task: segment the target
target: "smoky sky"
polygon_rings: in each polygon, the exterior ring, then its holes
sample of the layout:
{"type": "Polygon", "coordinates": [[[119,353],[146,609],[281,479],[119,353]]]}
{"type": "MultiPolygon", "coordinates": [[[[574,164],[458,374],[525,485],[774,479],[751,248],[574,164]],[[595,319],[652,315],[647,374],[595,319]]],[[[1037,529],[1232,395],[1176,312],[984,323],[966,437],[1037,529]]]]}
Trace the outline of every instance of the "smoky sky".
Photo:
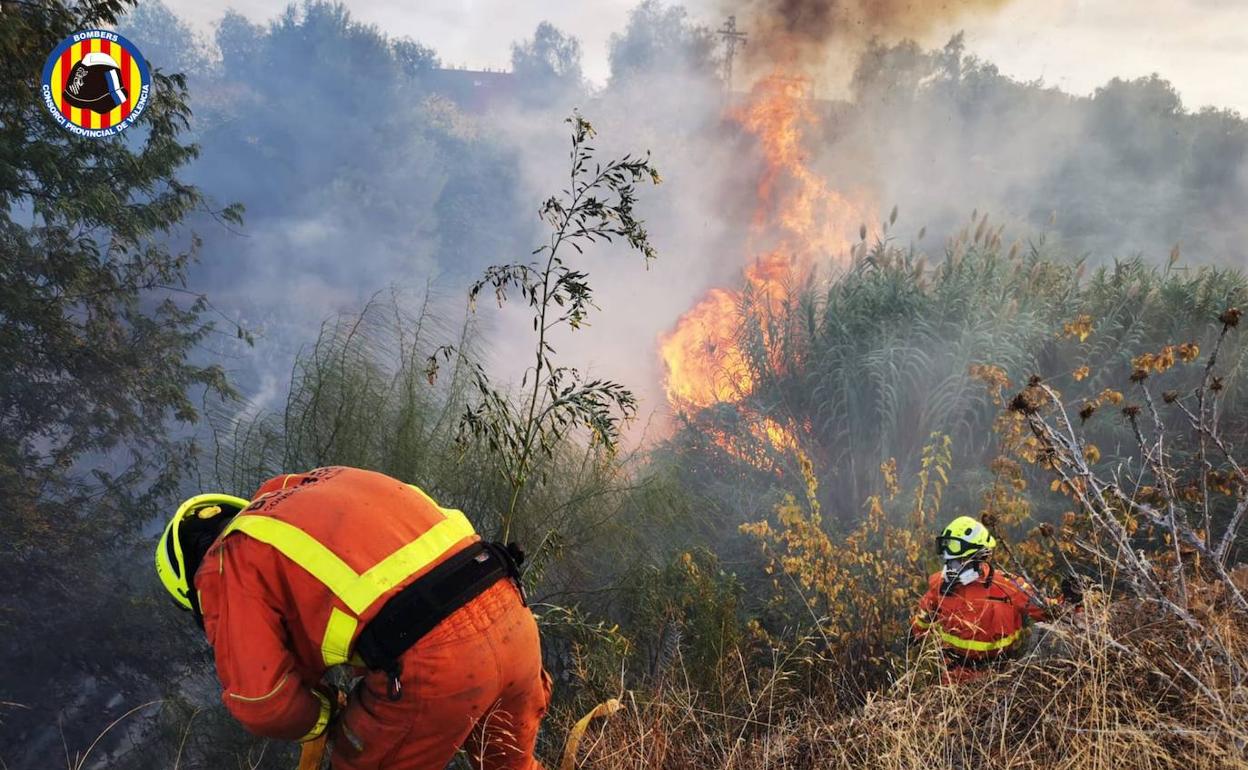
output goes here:
{"type": "MultiPolygon", "coordinates": [[[[1190,107],[1213,105],[1248,111],[1248,94],[1236,74],[1248,70],[1248,5],[1234,0],[1057,0],[1041,3],[1014,0],[989,13],[971,13],[934,21],[920,39],[930,45],[939,44],[961,28],[967,32],[968,49],[995,62],[1003,72],[1025,81],[1041,80],[1077,94],[1087,94],[1113,76],[1136,78],[1156,72],[1178,85],[1190,107]]],[[[352,0],[349,6],[356,17],[396,35],[407,35],[436,44],[446,63],[477,68],[505,68],[509,61],[509,47],[519,30],[531,30],[540,20],[548,20],[579,38],[585,51],[585,74],[599,85],[608,79],[610,37],[625,25],[633,0],[595,0],[555,4],[533,0],[488,0],[397,3],[387,0],[352,0]]],[[[196,30],[205,35],[231,6],[255,22],[264,22],[281,12],[287,0],[252,0],[244,5],[230,0],[174,0],[169,4],[196,30]]],[[[722,0],[692,0],[687,5],[691,14],[718,28],[725,12],[736,12],[722,0]]]]}

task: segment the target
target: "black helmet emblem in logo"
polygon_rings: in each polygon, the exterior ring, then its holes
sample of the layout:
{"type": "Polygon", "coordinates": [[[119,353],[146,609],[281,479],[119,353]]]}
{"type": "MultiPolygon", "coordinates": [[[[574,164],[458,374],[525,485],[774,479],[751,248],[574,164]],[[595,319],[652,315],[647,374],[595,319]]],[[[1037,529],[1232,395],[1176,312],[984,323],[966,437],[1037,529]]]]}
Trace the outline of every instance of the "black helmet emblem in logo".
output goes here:
{"type": "Polygon", "coordinates": [[[70,106],[105,114],[126,102],[127,96],[122,84],[120,67],[113,57],[105,53],[91,52],[75,64],[69,74],[64,93],[64,99],[70,106]]]}

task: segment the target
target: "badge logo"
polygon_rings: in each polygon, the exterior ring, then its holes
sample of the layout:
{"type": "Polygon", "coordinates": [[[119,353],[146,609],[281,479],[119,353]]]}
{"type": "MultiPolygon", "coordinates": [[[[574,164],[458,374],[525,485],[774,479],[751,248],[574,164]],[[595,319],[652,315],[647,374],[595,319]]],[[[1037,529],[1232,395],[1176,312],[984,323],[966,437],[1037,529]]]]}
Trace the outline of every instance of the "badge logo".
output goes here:
{"type": "Polygon", "coordinates": [[[42,75],[42,97],[44,104],[58,124],[77,135],[95,138],[114,136],[135,122],[147,106],[152,82],[146,61],[136,47],[124,37],[107,30],[92,29],[78,32],[63,40],[47,59],[42,75]]]}

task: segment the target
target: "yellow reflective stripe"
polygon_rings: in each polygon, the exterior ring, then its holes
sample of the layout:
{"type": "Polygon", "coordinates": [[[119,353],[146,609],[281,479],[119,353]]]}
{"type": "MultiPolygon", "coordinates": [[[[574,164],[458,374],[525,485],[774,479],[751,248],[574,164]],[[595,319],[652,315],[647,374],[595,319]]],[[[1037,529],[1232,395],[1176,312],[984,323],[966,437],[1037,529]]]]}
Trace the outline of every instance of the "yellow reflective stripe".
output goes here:
{"type": "Polygon", "coordinates": [[[411,484],[406,485],[417,493],[429,504],[443,512],[443,514],[449,517],[453,515],[464,516],[461,510],[455,509],[444,508],[426,492],[418,486],[411,484]]]}
{"type": "Polygon", "coordinates": [[[998,640],[988,641],[967,640],[940,630],[940,637],[946,644],[959,649],[974,651],[991,651],[1005,648],[1013,644],[1019,636],[1022,629],[998,640]]]}
{"type": "MultiPolygon", "coordinates": [[[[459,542],[474,535],[475,531],[464,514],[456,510],[441,509],[445,517],[422,535],[394,552],[362,574],[357,573],[328,548],[310,535],[290,523],[259,514],[237,515],[222,536],[237,530],[273,547],[318,580],[358,617],[382,596],[416,573],[426,568],[459,542]]],[[[326,626],[321,646],[322,658],[328,667],[349,661],[352,638],[358,625],[358,619],[334,606],[326,626]]]]}
{"type": "MultiPolygon", "coordinates": [[[[235,531],[242,531],[251,537],[274,547],[286,557],[306,570],[333,592],[341,597],[338,587],[350,585],[359,578],[357,573],[325,546],[302,530],[286,522],[265,515],[237,515],[225,534],[235,531]]],[[[351,607],[357,613],[363,610],[351,607]]]]}
{"type": "Polygon", "coordinates": [[[290,675],[289,672],[280,678],[272,690],[267,694],[257,697],[248,697],[232,693],[228,693],[229,697],[236,700],[253,703],[257,702],[261,702],[270,698],[277,694],[287,681],[290,675]]]}
{"type": "Polygon", "coordinates": [[[346,589],[337,594],[357,614],[362,612],[381,596],[410,576],[426,567],[461,540],[474,534],[474,530],[464,515],[458,511],[444,511],[448,517],[427,531],[420,537],[399,549],[367,571],[346,589]]]}
{"type": "Polygon", "coordinates": [[[459,511],[446,511],[446,518],[428,530],[420,537],[397,550],[362,575],[357,573],[325,546],[300,529],[284,521],[260,515],[238,515],[227,531],[240,531],[275,548],[289,559],[305,569],[337,596],[357,615],[363,612],[376,600],[411,575],[426,567],[462,539],[472,536],[475,532],[467,518],[459,511]]]}
{"type": "Polygon", "coordinates": [[[314,689],[310,692],[320,701],[320,708],[317,721],[306,735],[298,739],[298,742],[303,743],[314,739],[320,736],[327,728],[331,712],[331,705],[328,697],[317,690],[314,689]]]}
{"type": "Polygon", "coordinates": [[[347,662],[350,652],[350,644],[359,622],[356,618],[334,607],[326,627],[321,647],[322,657],[326,666],[330,667],[347,662]]]}

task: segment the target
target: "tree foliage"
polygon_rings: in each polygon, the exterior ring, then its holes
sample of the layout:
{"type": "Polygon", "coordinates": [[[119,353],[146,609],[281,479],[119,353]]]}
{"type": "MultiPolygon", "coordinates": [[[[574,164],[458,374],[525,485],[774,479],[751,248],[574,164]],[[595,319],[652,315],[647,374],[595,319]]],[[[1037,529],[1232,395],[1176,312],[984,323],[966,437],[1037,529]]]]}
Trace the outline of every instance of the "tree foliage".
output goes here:
{"type": "Polygon", "coordinates": [[[513,43],[511,50],[511,65],[513,75],[522,82],[530,93],[535,95],[546,92],[579,86],[582,80],[582,52],[579,40],[563,32],[548,21],[542,21],[537,27],[531,40],[513,43]]]}
{"type": "Polygon", "coordinates": [[[1086,97],[1072,95],[1040,82],[1022,82],[1004,75],[994,64],[967,53],[964,38],[957,34],[942,49],[928,50],[911,41],[871,44],[860,57],[852,80],[853,101],[843,122],[827,138],[834,148],[826,156],[844,174],[873,173],[882,198],[896,202],[910,215],[941,232],[956,227],[963,216],[962,201],[985,202],[995,212],[1059,234],[1070,251],[1105,261],[1143,253],[1160,262],[1176,241],[1197,262],[1241,265],[1247,229],[1232,215],[1248,205],[1248,188],[1243,181],[1248,149],[1248,120],[1232,109],[1184,105],[1176,87],[1156,74],[1133,79],[1113,78],[1086,97]],[[889,170],[890,180],[872,172],[881,167],[889,170]],[[870,159],[867,170],[859,166],[862,156],[870,159]]]}
{"type": "MultiPolygon", "coordinates": [[[[155,71],[152,101],[139,123],[120,137],[102,140],[75,137],[54,123],[38,96],[43,60],[61,39],[84,27],[111,26],[130,3],[110,0],[70,6],[59,2],[9,3],[0,16],[0,333],[0,357],[7,363],[0,377],[0,494],[6,502],[0,550],[25,556],[67,542],[57,537],[84,522],[96,538],[109,538],[144,520],[152,492],[167,488],[186,455],[168,435],[169,419],[189,424],[198,418],[191,394],[200,387],[228,391],[221,367],[193,363],[190,353],[213,328],[201,318],[209,306],[201,296],[187,295],[184,276],[200,245],[194,234],[180,250],[169,245],[182,218],[208,205],[198,190],[180,181],[176,173],[198,153],[181,139],[190,118],[184,78],[155,71]]],[[[238,223],[241,210],[230,206],[217,214],[226,221],[238,223]]]]}
{"type": "MultiPolygon", "coordinates": [[[[200,250],[200,239],[180,226],[195,211],[231,225],[241,222],[238,206],[213,211],[204,195],[181,177],[199,150],[185,138],[191,116],[185,80],[154,63],[150,101],[139,121],[115,138],[78,138],[56,124],[41,102],[40,83],[44,60],[62,39],[87,27],[113,27],[133,2],[96,0],[73,4],[56,0],[19,0],[0,7],[0,361],[0,577],[7,588],[0,609],[3,700],[27,707],[5,715],[5,762],[45,766],[70,746],[83,747],[104,725],[96,721],[116,692],[152,697],[156,681],[188,657],[186,641],[175,634],[134,644],[153,617],[150,545],[139,537],[139,527],[169,512],[169,500],[196,460],[189,427],[200,418],[196,398],[206,390],[227,396],[232,392],[220,365],[201,363],[197,348],[214,331],[207,299],[187,289],[187,272],[200,250]]],[[[236,325],[230,333],[247,338],[236,325]]]]}
{"type": "Polygon", "coordinates": [[[714,36],[709,28],[691,21],[685,8],[680,5],[666,5],[658,0],[644,0],[630,11],[628,25],[624,31],[611,35],[609,55],[612,87],[632,81],[637,82],[649,77],[683,74],[699,75],[710,82],[717,78],[719,64],[714,36]]]}

